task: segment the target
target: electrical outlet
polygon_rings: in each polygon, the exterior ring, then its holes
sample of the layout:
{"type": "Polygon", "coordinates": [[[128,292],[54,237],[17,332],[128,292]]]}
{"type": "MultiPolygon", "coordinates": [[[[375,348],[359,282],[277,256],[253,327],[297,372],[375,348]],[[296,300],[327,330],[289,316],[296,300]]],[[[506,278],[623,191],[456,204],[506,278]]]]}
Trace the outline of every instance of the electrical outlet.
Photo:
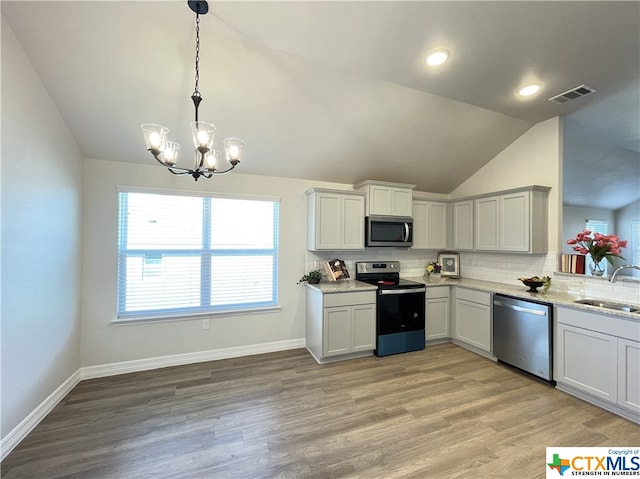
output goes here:
{"type": "Polygon", "coordinates": [[[210,329],[210,319],[208,318],[206,318],[202,320],[202,328],[203,330],[207,330],[210,329]]]}

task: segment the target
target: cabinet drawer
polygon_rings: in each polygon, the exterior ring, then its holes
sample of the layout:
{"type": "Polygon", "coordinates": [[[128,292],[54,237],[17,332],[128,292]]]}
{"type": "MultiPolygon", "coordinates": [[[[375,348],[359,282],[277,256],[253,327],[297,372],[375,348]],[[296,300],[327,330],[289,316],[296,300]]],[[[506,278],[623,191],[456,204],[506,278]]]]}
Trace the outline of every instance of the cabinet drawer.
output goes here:
{"type": "Polygon", "coordinates": [[[455,292],[456,298],[462,299],[468,301],[490,306],[491,301],[491,297],[490,293],[474,290],[457,287],[455,292]]]}
{"type": "Polygon", "coordinates": [[[376,303],[376,290],[366,291],[324,294],[324,307],[347,306],[361,304],[376,303]]]}
{"type": "Polygon", "coordinates": [[[445,298],[449,298],[450,290],[449,286],[441,286],[437,287],[430,287],[426,288],[426,299],[445,298]]]}
{"type": "Polygon", "coordinates": [[[640,341],[640,323],[636,320],[610,316],[610,315],[563,307],[556,307],[556,316],[557,322],[595,331],[631,340],[636,342],[640,341]]]}

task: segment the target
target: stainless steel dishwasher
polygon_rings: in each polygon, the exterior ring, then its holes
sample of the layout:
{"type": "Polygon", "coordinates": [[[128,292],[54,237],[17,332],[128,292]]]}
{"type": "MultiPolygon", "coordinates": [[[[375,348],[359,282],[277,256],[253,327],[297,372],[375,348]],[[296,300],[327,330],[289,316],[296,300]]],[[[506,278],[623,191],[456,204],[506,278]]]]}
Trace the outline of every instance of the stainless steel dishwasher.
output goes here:
{"type": "Polygon", "coordinates": [[[499,360],[545,380],[553,384],[552,363],[553,340],[552,331],[552,305],[548,303],[520,299],[494,293],[493,302],[493,353],[499,360]]]}

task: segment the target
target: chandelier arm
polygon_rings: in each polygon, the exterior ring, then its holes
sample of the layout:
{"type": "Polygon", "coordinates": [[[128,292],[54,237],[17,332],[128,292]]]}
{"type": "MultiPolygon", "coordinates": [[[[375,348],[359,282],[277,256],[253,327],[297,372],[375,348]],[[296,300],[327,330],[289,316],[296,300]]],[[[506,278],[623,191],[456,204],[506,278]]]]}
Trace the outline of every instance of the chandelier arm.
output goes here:
{"type": "Polygon", "coordinates": [[[175,171],[171,168],[173,167],[167,167],[168,171],[175,175],[180,176],[190,174],[192,174],[192,170],[184,169],[181,168],[182,171],[175,171]]]}
{"type": "Polygon", "coordinates": [[[224,174],[229,172],[235,168],[235,165],[232,165],[231,167],[223,171],[220,171],[216,170],[211,173],[215,174],[224,174]]]}
{"type": "Polygon", "coordinates": [[[185,168],[167,165],[166,163],[159,159],[157,155],[155,154],[150,150],[149,150],[152,155],[156,161],[166,168],[172,173],[176,175],[181,175],[188,174],[192,173],[193,170],[192,170],[185,168]],[[178,171],[173,171],[175,170],[180,170],[178,171]]]}

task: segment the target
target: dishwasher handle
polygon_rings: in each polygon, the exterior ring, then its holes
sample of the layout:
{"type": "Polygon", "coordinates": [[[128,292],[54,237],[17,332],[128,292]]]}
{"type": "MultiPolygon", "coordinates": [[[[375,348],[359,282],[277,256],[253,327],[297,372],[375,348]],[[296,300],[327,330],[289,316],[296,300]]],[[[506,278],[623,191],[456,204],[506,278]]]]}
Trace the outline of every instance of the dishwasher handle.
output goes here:
{"type": "Polygon", "coordinates": [[[525,307],[519,306],[513,304],[505,303],[497,299],[494,299],[493,304],[500,307],[530,314],[541,316],[546,316],[547,314],[546,310],[544,311],[526,308],[525,307]]]}

